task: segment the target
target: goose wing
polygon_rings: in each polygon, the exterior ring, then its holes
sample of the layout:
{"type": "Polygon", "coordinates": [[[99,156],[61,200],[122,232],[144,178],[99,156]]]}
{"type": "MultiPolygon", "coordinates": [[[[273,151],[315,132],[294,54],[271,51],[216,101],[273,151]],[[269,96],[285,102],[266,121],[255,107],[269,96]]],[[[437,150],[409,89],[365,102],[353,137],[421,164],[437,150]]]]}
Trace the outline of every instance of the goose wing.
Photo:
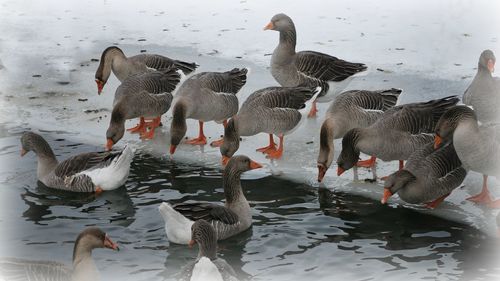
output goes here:
{"type": "Polygon", "coordinates": [[[35,261],[12,258],[4,258],[0,260],[0,276],[6,280],[13,281],[42,280],[61,281],[71,281],[72,270],[62,263],[43,261],[35,261]]]}
{"type": "Polygon", "coordinates": [[[200,87],[207,88],[214,92],[219,93],[227,93],[236,94],[246,83],[248,69],[244,68],[241,69],[235,68],[231,70],[226,72],[207,72],[199,74],[200,87]]]}
{"type": "Polygon", "coordinates": [[[238,215],[234,212],[226,207],[210,203],[200,202],[193,203],[179,203],[174,205],[173,208],[184,216],[194,221],[202,219],[210,222],[215,221],[219,221],[230,225],[238,223],[239,221],[238,215]]]}
{"type": "Polygon", "coordinates": [[[326,81],[332,81],[339,82],[359,72],[361,72],[367,69],[366,65],[359,63],[353,63],[322,53],[311,51],[303,51],[296,54],[294,63],[299,73],[311,79],[326,81]]]}
{"type": "Polygon", "coordinates": [[[115,158],[120,156],[122,152],[92,152],[90,153],[85,153],[74,156],[67,159],[58,164],[54,172],[56,176],[61,177],[68,177],[80,172],[91,169],[96,168],[105,167],[109,165],[115,158]]]}

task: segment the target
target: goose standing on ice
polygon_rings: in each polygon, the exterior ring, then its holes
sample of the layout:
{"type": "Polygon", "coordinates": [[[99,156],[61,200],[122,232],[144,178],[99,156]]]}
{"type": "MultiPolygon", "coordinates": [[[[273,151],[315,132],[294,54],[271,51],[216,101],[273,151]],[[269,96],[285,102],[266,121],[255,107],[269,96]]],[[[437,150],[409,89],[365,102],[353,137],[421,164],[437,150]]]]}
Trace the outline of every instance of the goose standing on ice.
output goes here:
{"type": "Polygon", "coordinates": [[[439,119],[445,111],[456,104],[459,100],[456,96],[451,96],[440,99],[417,103],[406,104],[394,107],[384,112],[382,116],[373,124],[365,128],[358,128],[352,129],[345,134],[342,140],[342,150],[337,160],[338,168],[337,174],[340,176],[345,171],[353,167],[358,161],[360,152],[373,156],[372,161],[369,166],[375,168],[376,161],[373,158],[381,158],[383,161],[400,160],[399,170],[403,169],[403,161],[409,158],[412,153],[419,148],[432,141],[434,138],[432,134],[439,119]]]}
{"type": "Polygon", "coordinates": [[[155,70],[159,70],[169,68],[174,68],[182,71],[186,75],[194,71],[199,66],[195,63],[189,63],[154,54],[141,54],[127,58],[121,49],[115,46],[112,46],[105,49],[102,53],[99,66],[95,74],[95,79],[98,90],[98,94],[100,94],[112,71],[118,79],[122,82],[127,78],[132,75],[155,70]]]}
{"type": "Polygon", "coordinates": [[[99,193],[105,190],[113,190],[123,185],[128,178],[130,167],[134,154],[133,150],[127,146],[122,152],[98,152],[84,153],[73,156],[59,163],[54,154],[50,146],[44,138],[37,134],[32,132],[25,132],[21,138],[21,156],[24,156],[27,152],[32,151],[38,156],[37,179],[46,186],[52,188],[75,192],[94,192],[99,193]]]}
{"type": "MultiPolygon", "coordinates": [[[[367,68],[363,63],[351,63],[326,54],[312,51],[306,51],[296,52],[296,30],[293,22],[291,18],[284,14],[276,14],[265,27],[264,30],[274,30],[280,33],[279,43],[272,55],[271,62],[271,74],[280,85],[285,87],[306,86],[321,87],[322,91],[317,100],[320,102],[326,102],[330,101],[345,88],[356,73],[365,71],[367,68]]],[[[314,101],[309,116],[312,117],[316,116],[316,101],[314,101]]]]}
{"type": "Polygon", "coordinates": [[[443,142],[453,141],[458,156],[466,169],[481,173],[483,174],[483,180],[482,191],[477,195],[467,199],[479,203],[483,203],[495,208],[500,208],[500,200],[492,200],[488,189],[487,180],[489,175],[500,178],[500,125],[483,126],[479,126],[475,111],[466,106],[456,106],[447,111],[441,118],[436,126],[435,146],[438,147],[443,142]]]}
{"type": "Polygon", "coordinates": [[[181,276],[180,281],[188,280],[193,281],[237,281],[236,273],[232,267],[223,259],[217,257],[217,234],[212,225],[204,220],[197,220],[191,227],[191,239],[188,244],[190,248],[197,243],[199,247],[198,256],[196,260],[190,263],[181,270],[181,276]]]}
{"type": "Polygon", "coordinates": [[[231,158],[223,172],[223,184],[225,199],[225,205],[223,206],[210,203],[198,202],[192,203],[188,202],[171,205],[165,202],[161,203],[159,207],[159,211],[165,222],[165,227],[168,239],[173,243],[180,244],[188,244],[191,238],[191,227],[195,221],[203,219],[209,222],[214,228],[217,233],[217,239],[222,240],[240,233],[249,228],[252,224],[251,210],[248,202],[245,197],[241,186],[240,179],[242,173],[254,169],[261,168],[261,165],[245,156],[239,155],[231,158]]]}
{"type": "Polygon", "coordinates": [[[69,281],[79,281],[100,280],[99,276],[99,272],[92,257],[92,250],[99,248],[106,248],[118,251],[119,247],[100,229],[96,227],[88,227],[80,233],[75,242],[73,253],[73,267],[71,268],[62,263],[47,261],[34,261],[21,259],[9,258],[0,259],[0,277],[7,278],[4,280],[26,280],[69,281]]]}
{"type": "MultiPolygon", "coordinates": [[[[348,130],[355,128],[363,128],[371,125],[387,110],[395,105],[402,90],[392,88],[392,89],[376,91],[357,90],[347,91],[337,96],[328,109],[326,115],[326,117],[321,127],[320,136],[320,148],[317,161],[318,173],[318,182],[321,182],[334,159],[334,140],[343,137],[348,130]]],[[[362,162],[358,162],[357,166],[362,166],[362,162]]]]}
{"type": "Polygon", "coordinates": [[[404,168],[388,176],[385,182],[383,197],[380,203],[385,204],[393,194],[398,193],[399,197],[404,201],[413,204],[418,204],[425,203],[428,208],[435,208],[456,188],[462,183],[467,173],[462,164],[451,142],[435,150],[432,142],[415,151],[409,158],[404,168]]]}
{"type": "Polygon", "coordinates": [[[294,131],[303,119],[303,115],[299,110],[306,107],[306,102],[319,94],[322,88],[308,87],[269,87],[257,91],[250,95],[241,108],[237,115],[230,119],[224,131],[224,135],[223,142],[220,148],[223,164],[227,163],[230,157],[238,150],[240,141],[240,136],[251,136],[263,132],[269,134],[270,140],[270,145],[256,150],[268,154],[267,158],[277,159],[281,157],[283,152],[284,136],[294,131]],[[280,140],[279,148],[276,148],[273,138],[273,134],[278,135],[280,140]]]}
{"type": "MultiPolygon", "coordinates": [[[[203,145],[207,143],[203,130],[204,122],[213,121],[226,125],[226,120],[235,115],[238,111],[238,99],[236,95],[246,82],[248,70],[246,68],[240,69],[235,68],[226,72],[205,72],[194,75],[189,78],[182,84],[178,90],[174,100],[173,110],[173,119],[171,125],[171,130],[170,155],[175,153],[176,148],[184,137],[187,130],[186,119],[195,119],[199,121],[199,136],[186,142],[187,144],[198,145],[203,145]]],[[[220,146],[223,140],[218,140],[211,143],[212,146],[220,146]]]]}

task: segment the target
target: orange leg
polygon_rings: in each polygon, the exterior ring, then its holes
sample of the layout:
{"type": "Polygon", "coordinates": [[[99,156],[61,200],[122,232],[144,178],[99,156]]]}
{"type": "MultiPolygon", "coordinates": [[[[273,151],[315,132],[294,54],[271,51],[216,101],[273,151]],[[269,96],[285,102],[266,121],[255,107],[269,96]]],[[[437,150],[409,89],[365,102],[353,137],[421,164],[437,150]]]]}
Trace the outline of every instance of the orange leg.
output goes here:
{"type": "Polygon", "coordinates": [[[374,167],[376,162],[376,158],[375,156],[371,156],[371,158],[367,160],[359,161],[356,164],[356,166],[361,167],[370,168],[374,167]]]}
{"type": "Polygon", "coordinates": [[[279,148],[277,150],[267,153],[268,155],[267,154],[266,158],[274,159],[278,159],[282,157],[283,149],[283,144],[284,136],[282,135],[280,136],[279,137],[280,141],[279,144],[279,148]]]}
{"type": "Polygon", "coordinates": [[[399,170],[402,170],[404,167],[404,160],[399,160],[399,170]]]}
{"type": "Polygon", "coordinates": [[[152,139],[154,136],[155,129],[160,126],[161,120],[161,116],[154,118],[151,122],[147,122],[149,123],[145,126],[149,129],[147,132],[141,133],[141,139],[152,139]]]}
{"type": "MultiPolygon", "coordinates": [[[[210,142],[210,146],[215,147],[220,147],[223,143],[223,138],[216,140],[211,143],[210,142]]],[[[224,120],[223,123],[224,128],[226,128],[227,124],[227,120],[224,120]]]]}
{"type": "Polygon", "coordinates": [[[483,175],[483,184],[482,191],[478,194],[469,198],[466,199],[477,203],[490,204],[492,203],[492,199],[491,199],[489,191],[487,185],[487,180],[488,176],[487,175],[483,175]]]}
{"type": "Polygon", "coordinates": [[[318,112],[316,104],[316,102],[315,100],[312,104],[312,107],[308,115],[308,118],[312,118],[316,117],[316,113],[318,112]]]}
{"type": "Polygon", "coordinates": [[[207,143],[206,138],[203,131],[203,122],[201,121],[199,121],[199,134],[198,138],[193,139],[189,140],[186,142],[187,144],[196,145],[204,145],[207,143]]]}
{"type": "Polygon", "coordinates": [[[265,147],[263,147],[256,149],[256,151],[268,154],[269,153],[275,151],[276,151],[276,144],[274,142],[273,135],[271,134],[269,134],[269,145],[265,147]]]}
{"type": "Polygon", "coordinates": [[[430,209],[434,209],[440,204],[444,201],[444,199],[450,195],[450,193],[449,193],[442,196],[431,202],[426,203],[425,206],[430,209]]]}
{"type": "Polygon", "coordinates": [[[144,133],[146,130],[146,123],[144,117],[140,117],[140,122],[135,127],[127,129],[129,131],[132,133],[144,133]]]}

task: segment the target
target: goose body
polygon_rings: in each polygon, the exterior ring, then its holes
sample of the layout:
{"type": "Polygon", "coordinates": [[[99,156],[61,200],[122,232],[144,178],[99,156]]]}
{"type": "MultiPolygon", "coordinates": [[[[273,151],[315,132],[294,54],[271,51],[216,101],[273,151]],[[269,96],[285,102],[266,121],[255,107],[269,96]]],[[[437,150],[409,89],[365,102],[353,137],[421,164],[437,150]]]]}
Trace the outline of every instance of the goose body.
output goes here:
{"type": "Polygon", "coordinates": [[[29,281],[33,280],[56,281],[79,281],[100,280],[99,272],[91,255],[94,248],[107,248],[115,250],[119,250],[118,246],[101,230],[95,227],[89,227],[80,233],[75,243],[73,254],[73,266],[72,268],[62,263],[47,261],[36,261],[12,258],[8,258],[0,259],[0,275],[7,280],[29,281]]]}
{"type": "Polygon", "coordinates": [[[126,57],[122,50],[114,45],[104,50],[101,56],[100,63],[95,75],[95,77],[99,93],[100,94],[112,71],[118,79],[123,82],[129,77],[141,73],[170,68],[183,71],[182,72],[186,75],[194,71],[197,66],[195,63],[189,63],[154,54],[142,54],[130,57],[126,57]]]}
{"type": "Polygon", "coordinates": [[[338,175],[342,174],[346,170],[352,168],[358,160],[360,152],[382,159],[383,161],[400,160],[407,160],[413,152],[433,140],[433,133],[436,124],[443,113],[458,102],[458,98],[452,96],[427,102],[407,104],[393,107],[383,113],[383,115],[373,124],[365,128],[358,128],[352,129],[345,134],[342,140],[342,150],[337,160],[338,168],[338,175]]]}
{"type": "Polygon", "coordinates": [[[224,206],[205,202],[187,202],[171,205],[166,202],[161,203],[159,207],[159,211],[165,222],[166,233],[168,238],[172,243],[181,244],[188,244],[191,236],[191,228],[194,222],[201,219],[208,221],[216,231],[218,240],[222,240],[235,235],[249,228],[252,224],[251,209],[243,193],[240,181],[241,174],[245,171],[262,167],[261,165],[251,160],[245,156],[237,156],[230,161],[224,171],[223,180],[224,191],[226,199],[224,206]]]}
{"type": "Polygon", "coordinates": [[[194,75],[187,79],[179,88],[173,102],[173,119],[171,125],[171,154],[173,154],[177,146],[185,135],[187,130],[186,119],[194,119],[199,121],[200,127],[200,133],[198,138],[187,143],[194,144],[206,144],[206,138],[203,132],[203,122],[214,121],[222,124],[227,119],[235,115],[238,111],[238,99],[236,95],[246,82],[247,69],[235,69],[225,72],[205,72],[194,75]]]}
{"type": "Polygon", "coordinates": [[[250,95],[243,104],[238,114],[231,119],[225,129],[224,138],[224,142],[220,149],[222,156],[228,158],[232,156],[239,148],[240,136],[251,136],[259,133],[276,134],[281,138],[285,135],[291,133],[299,124],[303,119],[303,115],[299,110],[305,107],[308,100],[319,93],[320,89],[304,87],[269,87],[257,91],[250,95]]]}
{"type": "Polygon", "coordinates": [[[117,152],[98,152],[84,153],[73,156],[61,162],[58,162],[52,150],[47,142],[40,135],[30,132],[25,132],[21,138],[22,150],[21,154],[23,155],[29,151],[33,151],[37,154],[38,158],[37,179],[46,186],[52,188],[76,192],[99,192],[105,190],[113,190],[123,185],[128,177],[131,163],[134,153],[130,147],[126,147],[123,151],[117,152]]]}
{"type": "Polygon", "coordinates": [[[467,173],[462,164],[452,144],[448,144],[435,150],[432,141],[414,152],[409,158],[403,170],[398,171],[390,175],[385,182],[385,193],[382,203],[385,203],[390,195],[397,193],[402,200],[409,203],[416,204],[432,202],[439,198],[444,198],[462,183],[467,173]]]}
{"type": "Polygon", "coordinates": [[[325,119],[321,127],[320,136],[320,149],[317,162],[318,168],[318,181],[321,182],[326,172],[329,168],[334,158],[334,140],[341,138],[350,130],[354,128],[363,128],[372,125],[376,120],[382,116],[383,112],[394,106],[397,102],[398,98],[402,91],[399,89],[392,89],[376,91],[356,90],[348,91],[341,94],[333,101],[327,111],[325,119]]]}

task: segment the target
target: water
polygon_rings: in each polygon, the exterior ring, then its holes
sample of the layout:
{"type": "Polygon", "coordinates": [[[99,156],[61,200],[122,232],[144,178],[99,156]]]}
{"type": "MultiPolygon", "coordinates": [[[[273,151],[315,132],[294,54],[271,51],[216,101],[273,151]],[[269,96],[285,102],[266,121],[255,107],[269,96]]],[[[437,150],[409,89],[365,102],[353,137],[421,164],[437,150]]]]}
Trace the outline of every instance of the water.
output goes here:
{"type": "MultiPolygon", "coordinates": [[[[244,192],[253,210],[253,228],[228,240],[219,242],[219,255],[230,263],[243,280],[399,280],[403,278],[451,280],[493,280],[500,272],[497,261],[499,257],[499,241],[471,227],[404,208],[392,208],[363,197],[292,182],[271,176],[243,181],[244,192]]],[[[183,245],[169,244],[166,238],[163,221],[156,208],[163,200],[174,203],[189,200],[219,202],[223,197],[220,170],[176,163],[146,154],[137,154],[131,168],[131,174],[124,187],[98,196],[57,191],[36,184],[36,161],[32,153],[19,160],[19,134],[20,130],[7,130],[0,139],[1,149],[0,161],[5,164],[1,171],[2,176],[0,226],[2,230],[0,256],[6,256],[59,261],[70,264],[73,242],[80,230],[89,225],[96,225],[105,230],[112,239],[120,245],[122,251],[95,250],[93,254],[104,280],[172,280],[181,267],[196,258],[197,250],[183,245]]],[[[97,150],[98,147],[68,141],[65,132],[51,132],[48,139],[59,159],[78,153],[97,150]]]]}

